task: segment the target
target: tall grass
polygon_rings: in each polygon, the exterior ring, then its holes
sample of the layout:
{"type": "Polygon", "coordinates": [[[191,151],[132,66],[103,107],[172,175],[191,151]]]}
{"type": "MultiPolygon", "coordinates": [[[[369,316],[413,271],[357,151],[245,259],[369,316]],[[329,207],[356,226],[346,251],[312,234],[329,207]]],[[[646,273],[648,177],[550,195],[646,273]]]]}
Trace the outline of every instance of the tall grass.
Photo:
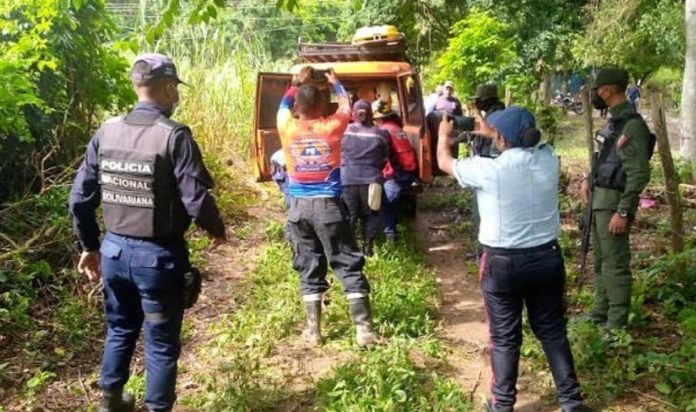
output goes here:
{"type": "Polygon", "coordinates": [[[220,208],[229,219],[245,217],[248,208],[257,197],[252,187],[251,154],[257,73],[261,71],[275,71],[287,69],[288,64],[270,61],[260,44],[251,39],[241,39],[226,31],[224,27],[204,26],[189,27],[184,25],[170,34],[168,39],[159,47],[160,51],[170,54],[178,66],[180,77],[191,86],[181,86],[181,105],[174,117],[191,126],[195,138],[201,148],[207,165],[213,175],[217,188],[215,192],[220,208]]]}

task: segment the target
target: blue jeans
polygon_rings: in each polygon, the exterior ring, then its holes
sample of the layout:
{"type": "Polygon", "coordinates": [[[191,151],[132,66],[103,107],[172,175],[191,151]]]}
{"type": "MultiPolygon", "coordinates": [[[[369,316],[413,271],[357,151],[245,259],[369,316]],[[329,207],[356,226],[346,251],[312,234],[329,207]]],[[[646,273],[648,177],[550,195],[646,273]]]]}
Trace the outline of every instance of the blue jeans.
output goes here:
{"type": "Polygon", "coordinates": [[[168,245],[107,233],[101,245],[102,261],[101,266],[104,285],[105,307],[108,329],[105,343],[100,387],[105,390],[121,389],[129,379],[130,363],[141,328],[144,323],[144,337],[146,372],[146,384],[145,405],[152,411],[170,411],[176,399],[175,388],[177,372],[177,363],[180,353],[180,338],[183,315],[183,274],[189,267],[187,251],[184,242],[168,245]]]}
{"type": "Polygon", "coordinates": [[[530,326],[535,335],[541,342],[556,386],[559,402],[564,410],[574,410],[583,404],[566,330],[565,306],[563,300],[565,280],[565,269],[560,249],[556,241],[539,247],[513,250],[486,248],[482,257],[480,282],[490,329],[491,353],[491,364],[493,372],[491,391],[494,410],[502,412],[512,411],[516,400],[516,386],[522,337],[522,316],[523,306],[527,307],[530,326]]]}

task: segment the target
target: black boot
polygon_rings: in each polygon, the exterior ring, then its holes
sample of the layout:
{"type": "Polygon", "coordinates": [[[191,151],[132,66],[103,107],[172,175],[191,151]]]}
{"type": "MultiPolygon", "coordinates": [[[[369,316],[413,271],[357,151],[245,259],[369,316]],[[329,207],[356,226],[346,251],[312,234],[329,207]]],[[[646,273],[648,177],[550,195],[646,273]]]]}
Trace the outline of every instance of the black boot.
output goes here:
{"type": "Polygon", "coordinates": [[[322,306],[322,301],[320,298],[319,300],[307,301],[304,302],[305,311],[307,316],[307,320],[306,325],[303,331],[303,339],[312,346],[316,346],[320,344],[322,340],[320,329],[322,306]]]}
{"type": "Polygon", "coordinates": [[[369,257],[373,256],[373,240],[371,239],[366,239],[364,242],[363,248],[363,252],[364,256],[369,257]]]}
{"type": "Polygon", "coordinates": [[[131,412],[135,411],[135,398],[132,394],[125,392],[121,389],[103,390],[103,395],[100,406],[99,412],[131,412]]]}
{"type": "Polygon", "coordinates": [[[356,326],[357,331],[356,338],[358,345],[363,346],[369,346],[373,345],[377,342],[378,338],[373,328],[371,310],[369,301],[369,297],[364,297],[348,299],[351,316],[356,326]]]}

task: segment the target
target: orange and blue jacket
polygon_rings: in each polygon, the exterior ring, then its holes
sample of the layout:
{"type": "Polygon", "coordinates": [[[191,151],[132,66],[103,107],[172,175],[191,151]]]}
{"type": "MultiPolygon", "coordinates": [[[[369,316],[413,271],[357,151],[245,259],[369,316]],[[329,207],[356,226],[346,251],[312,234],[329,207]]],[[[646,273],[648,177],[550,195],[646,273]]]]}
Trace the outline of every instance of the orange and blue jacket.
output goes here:
{"type": "Polygon", "coordinates": [[[337,197],[341,195],[340,165],[341,161],[341,142],[343,134],[350,121],[350,109],[348,97],[341,83],[336,81],[335,88],[339,106],[337,112],[331,116],[308,120],[300,120],[293,117],[292,112],[297,86],[291,86],[282,98],[277,116],[277,125],[286,161],[287,171],[289,179],[289,192],[292,197],[337,197]]]}

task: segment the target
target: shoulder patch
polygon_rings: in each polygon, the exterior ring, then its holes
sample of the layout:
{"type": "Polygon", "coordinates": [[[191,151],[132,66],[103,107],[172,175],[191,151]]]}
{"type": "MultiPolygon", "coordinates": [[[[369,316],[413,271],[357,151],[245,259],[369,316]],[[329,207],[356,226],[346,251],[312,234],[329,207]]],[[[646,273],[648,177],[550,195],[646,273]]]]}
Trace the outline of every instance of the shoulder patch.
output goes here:
{"type": "Polygon", "coordinates": [[[617,149],[621,150],[622,149],[629,143],[630,139],[630,135],[626,134],[628,133],[624,133],[620,135],[620,136],[617,140],[616,147],[617,145],[617,149]]]}

